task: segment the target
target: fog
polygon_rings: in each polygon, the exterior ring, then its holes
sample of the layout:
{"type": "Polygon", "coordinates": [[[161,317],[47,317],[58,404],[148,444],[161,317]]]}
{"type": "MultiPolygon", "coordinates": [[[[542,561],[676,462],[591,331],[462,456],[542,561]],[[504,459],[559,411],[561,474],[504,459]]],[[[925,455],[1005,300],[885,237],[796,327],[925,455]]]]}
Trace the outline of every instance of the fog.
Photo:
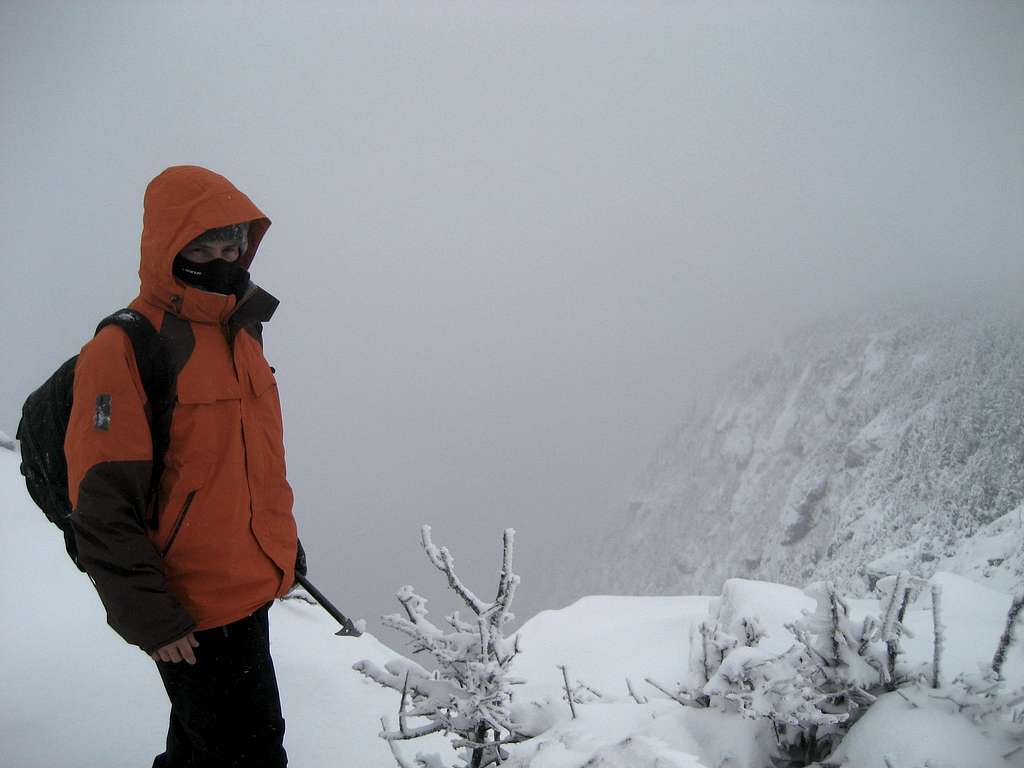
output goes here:
{"type": "Polygon", "coordinates": [[[398,608],[393,591],[409,582],[429,597],[443,598],[443,578],[428,568],[418,546],[419,525],[429,522],[473,585],[486,595],[493,587],[502,528],[517,528],[520,618],[552,605],[551,571],[578,554],[586,532],[623,509],[635,479],[694,394],[727,364],[825,312],[969,287],[978,292],[1022,285],[1024,188],[1024,9],[1013,3],[731,3],[623,4],[47,3],[0,3],[0,309],[3,314],[0,428],[13,436],[24,396],[88,339],[97,320],[135,297],[143,194],[147,182],[169,164],[199,164],[225,174],[274,220],[253,267],[253,278],[283,302],[264,336],[284,402],[288,465],[311,576],[346,612],[371,619],[398,608]]]}

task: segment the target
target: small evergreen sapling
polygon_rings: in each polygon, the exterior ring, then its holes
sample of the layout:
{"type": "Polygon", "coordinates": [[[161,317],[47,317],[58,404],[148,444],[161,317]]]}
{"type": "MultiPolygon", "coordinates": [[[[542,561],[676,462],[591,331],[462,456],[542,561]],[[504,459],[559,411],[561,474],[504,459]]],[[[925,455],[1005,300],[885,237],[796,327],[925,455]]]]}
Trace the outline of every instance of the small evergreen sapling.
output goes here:
{"type": "MultiPolygon", "coordinates": [[[[447,548],[433,545],[430,526],[423,526],[420,539],[430,562],[447,576],[449,586],[475,614],[471,621],[463,621],[457,611],[445,618],[450,628],[442,629],[427,619],[426,601],[407,585],[396,594],[406,614],[385,616],[382,623],[407,635],[414,652],[427,651],[434,657],[437,667],[433,673],[407,658],[390,661],[382,669],[368,659],[358,662],[353,668],[376,682],[401,693],[398,730],[384,729],[380,736],[390,743],[440,732],[454,735],[453,746],[462,753],[460,768],[482,768],[503,762],[509,756],[502,746],[529,738],[515,723],[511,710],[512,686],[521,682],[511,676],[508,669],[519,651],[518,636],[507,640],[502,629],[514,616],[509,610],[520,578],[511,571],[514,537],[512,528],[504,532],[502,561],[495,601],[487,603],[479,598],[456,576],[454,560],[447,548]],[[408,721],[413,718],[426,719],[427,723],[413,727],[408,721]]],[[[416,768],[447,768],[438,756],[417,754],[416,768]]],[[[407,768],[396,751],[392,750],[400,766],[407,768]]]]}

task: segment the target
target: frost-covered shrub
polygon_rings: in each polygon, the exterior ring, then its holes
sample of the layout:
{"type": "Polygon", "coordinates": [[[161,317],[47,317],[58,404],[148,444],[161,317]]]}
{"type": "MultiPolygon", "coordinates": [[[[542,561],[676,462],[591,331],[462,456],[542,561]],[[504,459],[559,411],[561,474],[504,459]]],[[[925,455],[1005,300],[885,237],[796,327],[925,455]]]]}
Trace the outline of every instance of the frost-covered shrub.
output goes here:
{"type": "Polygon", "coordinates": [[[770,652],[760,643],[768,634],[756,616],[731,616],[732,635],[716,620],[708,619],[692,628],[687,682],[674,691],[655,685],[685,706],[707,707],[751,719],[764,719],[770,724],[778,748],[777,765],[804,765],[824,758],[832,752],[854,721],[885,691],[920,678],[916,671],[898,666],[900,638],[910,635],[903,623],[905,611],[925,582],[905,574],[882,583],[882,616],[851,620],[847,604],[831,583],[816,583],[804,589],[805,594],[815,600],[816,608],[785,626],[794,641],[784,652],[770,652]]]}
{"type": "MultiPolygon", "coordinates": [[[[796,641],[785,652],[772,654],[757,647],[738,647],[728,653],[717,673],[703,689],[713,707],[736,712],[747,718],[764,718],[770,722],[782,757],[800,762],[818,760],[830,753],[855,714],[876,698],[868,690],[880,683],[879,644],[865,639],[865,622],[854,623],[850,620],[847,606],[831,584],[814,584],[804,592],[816,600],[816,609],[787,627],[796,641]]],[[[867,632],[871,632],[875,622],[867,622],[867,632]]],[[[748,618],[741,626],[755,623],[748,618]]]]}
{"type": "MultiPolygon", "coordinates": [[[[427,618],[426,600],[410,586],[403,586],[396,595],[405,612],[384,617],[382,623],[407,635],[414,652],[429,651],[437,665],[433,672],[406,658],[390,661],[382,668],[367,659],[356,663],[354,668],[376,682],[401,693],[398,730],[389,730],[387,726],[380,736],[390,743],[440,732],[454,736],[453,746],[461,752],[461,767],[482,768],[503,762],[509,756],[502,746],[528,737],[514,721],[511,709],[512,686],[520,682],[509,675],[509,667],[519,651],[518,637],[504,638],[503,627],[514,618],[509,609],[520,578],[511,571],[514,530],[504,531],[503,554],[497,594],[493,602],[482,601],[457,576],[453,559],[447,548],[433,545],[429,526],[422,526],[422,544],[430,562],[447,576],[448,584],[474,614],[467,622],[456,612],[444,618],[449,627],[439,628],[427,618]],[[424,724],[410,725],[409,719],[427,720],[424,724]]],[[[424,768],[447,768],[437,755],[417,755],[415,764],[424,768]]],[[[407,763],[395,754],[400,766],[407,768],[407,763]]]]}
{"type": "Polygon", "coordinates": [[[766,719],[771,724],[777,743],[784,752],[798,751],[812,759],[817,759],[827,754],[831,736],[848,717],[846,713],[837,714],[828,712],[828,699],[816,685],[816,669],[813,659],[798,643],[782,654],[769,654],[757,648],[741,647],[730,653],[704,691],[710,696],[710,706],[728,712],[735,712],[748,719],[766,719]]]}

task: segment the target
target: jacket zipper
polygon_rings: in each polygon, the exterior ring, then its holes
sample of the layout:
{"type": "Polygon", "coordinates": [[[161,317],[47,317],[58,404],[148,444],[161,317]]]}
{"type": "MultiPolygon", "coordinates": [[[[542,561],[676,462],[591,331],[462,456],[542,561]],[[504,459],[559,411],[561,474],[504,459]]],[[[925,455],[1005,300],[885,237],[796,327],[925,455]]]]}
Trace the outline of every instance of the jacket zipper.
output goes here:
{"type": "Polygon", "coordinates": [[[167,555],[179,532],[185,517],[189,509],[197,491],[192,489],[187,495],[182,508],[176,519],[170,535],[166,543],[160,553],[160,557],[163,558],[167,555]]]}

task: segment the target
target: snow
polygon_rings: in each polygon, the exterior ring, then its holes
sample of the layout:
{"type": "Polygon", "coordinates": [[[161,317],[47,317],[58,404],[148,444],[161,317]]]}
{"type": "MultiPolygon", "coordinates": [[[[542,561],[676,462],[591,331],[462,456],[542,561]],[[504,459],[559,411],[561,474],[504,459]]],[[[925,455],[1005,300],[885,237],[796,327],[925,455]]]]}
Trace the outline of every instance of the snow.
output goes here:
{"type": "Polygon", "coordinates": [[[560,724],[543,735],[519,747],[509,765],[513,768],[577,768],[588,766],[595,768],[635,768],[639,766],[658,766],[662,768],[706,768],[698,758],[699,742],[687,732],[683,720],[684,712],[678,704],[661,702],[649,707],[629,701],[578,707],[580,717],[560,724]]]}
{"type": "Polygon", "coordinates": [[[780,653],[788,649],[792,642],[792,636],[784,625],[801,617],[804,611],[814,611],[816,602],[797,588],[776,584],[735,578],[725,581],[721,598],[717,602],[717,618],[727,633],[737,637],[743,637],[743,631],[739,625],[740,619],[756,617],[767,632],[766,637],[759,644],[760,648],[775,653],[780,653]]]}
{"type": "Polygon", "coordinates": [[[1024,578],[1024,504],[998,518],[982,528],[971,537],[962,542],[952,554],[939,559],[937,568],[970,576],[973,580],[988,583],[991,587],[1009,592],[1019,588],[1024,578]]]}
{"type": "MultiPolygon", "coordinates": [[[[724,630],[741,635],[741,619],[756,617],[767,635],[756,648],[736,648],[722,666],[730,670],[746,657],[780,653],[793,643],[786,624],[815,610],[815,601],[797,588],[745,579],[728,579],[720,597],[587,597],[564,609],[539,613],[520,628],[521,651],[511,671],[526,682],[514,689],[513,712],[539,736],[511,747],[510,768],[766,768],[774,740],[768,722],[718,710],[681,706],[644,681],[648,677],[670,691],[687,678],[691,628],[703,621],[719,621],[724,630]],[[576,705],[578,717],[573,720],[562,690],[561,664],[565,664],[573,686],[583,683],[599,693],[576,705]],[[650,700],[638,704],[627,691],[627,676],[637,694],[650,700]]],[[[102,609],[87,579],[68,561],[56,531],[32,505],[23,487],[16,453],[0,450],[0,569],[3,655],[0,664],[0,763],[21,768],[147,765],[161,745],[166,723],[166,701],[153,664],[145,655],[123,643],[104,623],[102,609]]],[[[946,644],[943,690],[912,686],[882,696],[854,726],[832,760],[861,768],[884,768],[886,756],[900,768],[1024,766],[1024,750],[1013,752],[1022,742],[1005,720],[974,722],[946,699],[954,676],[990,662],[1012,598],[1007,593],[943,571],[931,580],[942,588],[946,644]]],[[[381,716],[394,720],[399,697],[352,670],[353,664],[365,658],[380,666],[400,657],[369,634],[357,639],[335,637],[333,621],[319,608],[294,600],[276,603],[271,613],[272,641],[287,724],[286,744],[292,764],[306,768],[391,768],[396,763],[379,734],[381,716]]],[[[927,590],[906,614],[903,666],[927,668],[932,656],[932,618],[927,590]]],[[[437,752],[446,765],[454,765],[454,753],[443,736],[398,745],[404,756],[437,752]]],[[[1012,645],[1004,669],[1007,691],[1024,685],[1024,646],[1012,645]]],[[[849,600],[851,621],[881,613],[877,599],[849,600]]]]}
{"type": "Polygon", "coordinates": [[[884,757],[889,756],[891,766],[953,768],[1024,765],[1024,754],[1018,752],[1017,759],[1004,760],[1002,756],[1009,753],[1018,746],[1003,735],[986,733],[966,718],[930,698],[926,692],[913,690],[903,695],[892,693],[881,697],[854,728],[834,755],[835,762],[847,760],[849,765],[859,768],[887,768],[884,757]]]}
{"type": "Polygon", "coordinates": [[[523,691],[536,699],[552,698],[558,701],[563,684],[558,665],[565,664],[574,683],[580,680],[607,695],[627,696],[625,678],[630,677],[635,686],[652,690],[642,682],[648,676],[660,682],[682,681],[688,656],[690,624],[706,616],[710,597],[644,597],[590,596],[560,611],[544,611],[524,623],[519,633],[522,653],[515,666],[516,675],[530,681],[523,691]],[[665,648],[673,649],[672,654],[666,655],[665,648]]]}

